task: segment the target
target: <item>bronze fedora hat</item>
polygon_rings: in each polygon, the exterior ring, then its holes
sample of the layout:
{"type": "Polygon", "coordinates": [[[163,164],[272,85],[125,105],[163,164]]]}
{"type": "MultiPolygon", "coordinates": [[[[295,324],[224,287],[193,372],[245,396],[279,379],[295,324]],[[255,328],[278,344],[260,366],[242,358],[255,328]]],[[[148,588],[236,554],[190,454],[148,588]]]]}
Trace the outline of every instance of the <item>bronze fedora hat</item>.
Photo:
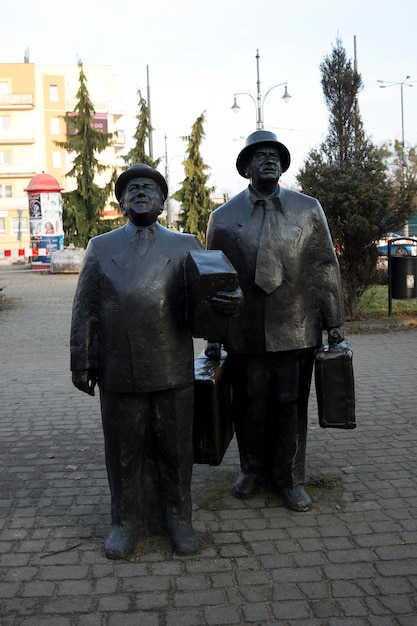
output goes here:
{"type": "Polygon", "coordinates": [[[168,187],[165,179],[160,172],[146,164],[135,164],[120,174],[115,184],[115,195],[119,203],[124,189],[129,181],[135,178],[141,178],[141,177],[153,179],[160,186],[165,201],[168,194],[168,187]]]}
{"type": "Polygon", "coordinates": [[[273,132],[262,130],[258,130],[247,137],[245,146],[239,154],[236,163],[237,170],[242,177],[248,178],[245,170],[252,154],[261,145],[268,145],[277,148],[279,153],[282,170],[283,173],[288,170],[290,163],[290,154],[286,146],[278,141],[277,137],[273,132]]]}

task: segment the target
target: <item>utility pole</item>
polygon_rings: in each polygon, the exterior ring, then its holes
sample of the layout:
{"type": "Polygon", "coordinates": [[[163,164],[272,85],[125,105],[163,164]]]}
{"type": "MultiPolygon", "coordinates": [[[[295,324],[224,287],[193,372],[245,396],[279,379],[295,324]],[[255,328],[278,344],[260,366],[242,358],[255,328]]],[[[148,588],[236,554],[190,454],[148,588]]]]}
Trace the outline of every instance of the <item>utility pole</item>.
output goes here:
{"type": "Polygon", "coordinates": [[[152,130],[151,109],[150,84],[149,77],[149,67],[147,64],[147,97],[149,113],[149,123],[150,127],[149,136],[148,142],[149,140],[149,155],[153,162],[153,143],[152,130]]]}
{"type": "Polygon", "coordinates": [[[171,211],[169,191],[169,177],[168,160],[167,137],[165,133],[165,177],[168,188],[168,194],[165,203],[166,208],[166,212],[167,226],[170,227],[171,223],[171,211]]]}
{"type": "MultiPolygon", "coordinates": [[[[356,91],[355,96],[355,109],[354,113],[355,115],[355,157],[358,158],[359,138],[359,108],[358,91],[356,91]]],[[[355,78],[358,74],[358,65],[357,56],[356,39],[356,35],[354,35],[354,68],[355,78]]]]}

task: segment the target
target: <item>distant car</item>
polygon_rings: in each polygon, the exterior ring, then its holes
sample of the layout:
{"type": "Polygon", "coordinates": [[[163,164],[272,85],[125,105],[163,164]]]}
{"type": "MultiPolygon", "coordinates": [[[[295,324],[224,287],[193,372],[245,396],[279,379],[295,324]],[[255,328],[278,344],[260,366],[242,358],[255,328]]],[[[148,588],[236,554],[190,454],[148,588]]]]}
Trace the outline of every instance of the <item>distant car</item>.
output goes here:
{"type": "Polygon", "coordinates": [[[400,234],[392,233],[388,233],[382,238],[376,242],[376,246],[378,251],[378,254],[382,256],[388,256],[388,242],[393,239],[399,239],[391,245],[391,254],[394,256],[417,256],[417,249],[416,245],[411,244],[407,238],[402,239],[400,234]]]}

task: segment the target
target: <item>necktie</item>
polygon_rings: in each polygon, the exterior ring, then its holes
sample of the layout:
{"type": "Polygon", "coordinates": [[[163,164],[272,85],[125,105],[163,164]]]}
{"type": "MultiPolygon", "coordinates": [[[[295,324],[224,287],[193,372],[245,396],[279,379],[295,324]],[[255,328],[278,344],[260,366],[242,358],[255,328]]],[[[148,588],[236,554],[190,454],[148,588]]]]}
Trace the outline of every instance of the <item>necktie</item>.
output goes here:
{"type": "Polygon", "coordinates": [[[143,256],[153,241],[155,236],[152,227],[138,227],[133,240],[133,246],[137,255],[143,256]]]}
{"type": "Polygon", "coordinates": [[[269,294],[279,287],[282,283],[283,272],[278,247],[279,228],[278,221],[278,214],[280,203],[278,198],[263,200],[264,206],[264,218],[262,224],[260,235],[256,262],[255,283],[265,292],[269,294]]]}

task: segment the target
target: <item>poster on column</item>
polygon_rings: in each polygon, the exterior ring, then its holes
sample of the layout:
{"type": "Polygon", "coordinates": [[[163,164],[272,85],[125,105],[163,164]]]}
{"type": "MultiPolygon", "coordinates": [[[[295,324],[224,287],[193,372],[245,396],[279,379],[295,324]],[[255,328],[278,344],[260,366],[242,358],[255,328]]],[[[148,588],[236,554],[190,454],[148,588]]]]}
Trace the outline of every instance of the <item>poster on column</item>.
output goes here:
{"type": "Polygon", "coordinates": [[[41,248],[48,248],[49,258],[54,251],[64,249],[63,240],[62,205],[61,193],[41,193],[40,197],[42,214],[41,219],[41,248]]]}
{"type": "Polygon", "coordinates": [[[39,256],[38,261],[42,263],[49,263],[52,252],[63,249],[64,245],[62,215],[62,201],[61,194],[56,192],[50,193],[35,193],[30,195],[29,200],[30,231],[31,237],[31,247],[40,250],[48,250],[48,256],[39,256]]]}
{"type": "Polygon", "coordinates": [[[35,194],[31,193],[29,197],[29,212],[30,230],[31,244],[32,248],[40,247],[39,245],[41,240],[42,234],[42,218],[41,199],[40,194],[35,194]]]}
{"type": "Polygon", "coordinates": [[[42,215],[42,235],[44,236],[63,237],[62,209],[62,201],[60,193],[41,193],[40,195],[42,215]]]}

